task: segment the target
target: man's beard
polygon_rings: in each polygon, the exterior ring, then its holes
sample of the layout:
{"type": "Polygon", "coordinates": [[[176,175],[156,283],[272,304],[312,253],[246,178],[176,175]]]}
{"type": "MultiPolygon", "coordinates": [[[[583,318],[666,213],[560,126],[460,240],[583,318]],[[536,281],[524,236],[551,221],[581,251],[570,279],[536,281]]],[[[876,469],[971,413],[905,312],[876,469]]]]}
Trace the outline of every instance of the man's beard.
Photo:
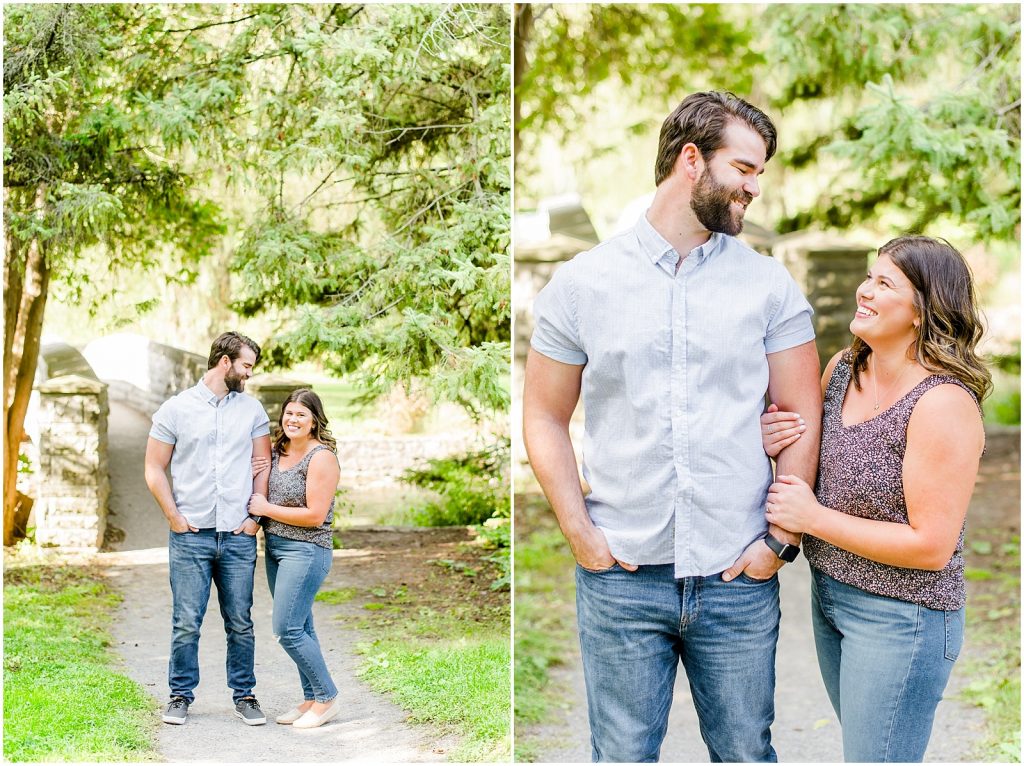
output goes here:
{"type": "Polygon", "coordinates": [[[709,169],[705,169],[704,173],[694,186],[690,203],[692,209],[699,222],[709,231],[722,233],[732,236],[738,235],[743,229],[743,214],[733,214],[730,202],[735,201],[748,204],[754,197],[737,190],[733,190],[717,181],[709,169]]]}
{"type": "Polygon", "coordinates": [[[229,392],[233,392],[242,393],[244,390],[245,378],[231,371],[226,373],[224,381],[226,387],[229,392]]]}

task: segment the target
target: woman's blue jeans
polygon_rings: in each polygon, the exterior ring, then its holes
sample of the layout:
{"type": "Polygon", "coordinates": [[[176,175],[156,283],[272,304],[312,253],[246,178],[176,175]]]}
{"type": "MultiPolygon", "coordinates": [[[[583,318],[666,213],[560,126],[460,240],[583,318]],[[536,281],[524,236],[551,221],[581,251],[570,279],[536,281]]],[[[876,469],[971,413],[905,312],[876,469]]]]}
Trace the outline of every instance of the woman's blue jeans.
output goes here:
{"type": "Polygon", "coordinates": [[[666,733],[678,664],[684,665],[700,723],[700,729],[712,762],[775,762],[777,758],[769,737],[774,716],[775,657],[780,617],[778,577],[759,582],[743,574],[727,583],[719,575],[675,579],[673,564],[642,566],[634,573],[617,566],[595,573],[576,566],[577,614],[586,684],[594,761],[656,762],[666,733]]]}
{"type": "Polygon", "coordinates": [[[812,568],[812,615],[817,653],[824,684],[842,727],[844,757],[847,762],[922,762],[938,705],[963,642],[965,609],[942,611],[870,593],[837,580],[812,568]]]}
{"type": "Polygon", "coordinates": [[[269,587],[273,598],[273,631],[283,649],[287,652],[298,668],[304,699],[325,702],[332,700],[338,693],[327,667],[314,628],[312,610],[314,599],[332,564],[332,551],[313,543],[293,540],[271,534],[266,534],[266,570],[269,587]]]}

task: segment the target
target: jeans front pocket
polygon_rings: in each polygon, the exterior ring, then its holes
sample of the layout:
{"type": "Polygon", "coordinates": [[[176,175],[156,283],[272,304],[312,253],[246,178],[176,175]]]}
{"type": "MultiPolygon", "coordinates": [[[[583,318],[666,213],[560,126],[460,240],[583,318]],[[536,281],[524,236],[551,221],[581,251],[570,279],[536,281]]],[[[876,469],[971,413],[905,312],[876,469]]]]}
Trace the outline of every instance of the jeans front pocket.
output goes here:
{"type": "Polygon", "coordinates": [[[958,657],[962,647],[964,635],[964,608],[957,610],[944,612],[945,632],[945,643],[944,655],[947,660],[956,661],[958,657]]]}

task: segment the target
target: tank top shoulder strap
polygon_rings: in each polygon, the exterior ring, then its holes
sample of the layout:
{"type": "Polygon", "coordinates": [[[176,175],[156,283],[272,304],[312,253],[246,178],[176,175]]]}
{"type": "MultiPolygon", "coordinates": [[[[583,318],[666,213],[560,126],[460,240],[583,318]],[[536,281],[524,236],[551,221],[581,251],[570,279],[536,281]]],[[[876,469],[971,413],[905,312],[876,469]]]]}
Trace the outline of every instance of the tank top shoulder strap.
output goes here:
{"type": "Polygon", "coordinates": [[[322,450],[327,450],[329,449],[326,445],[318,444],[311,449],[306,455],[301,462],[301,464],[308,467],[308,465],[311,460],[313,455],[322,450]]]}
{"type": "Polygon", "coordinates": [[[919,400],[930,390],[940,385],[947,384],[953,384],[962,388],[970,394],[972,399],[976,399],[973,393],[964,383],[954,376],[947,374],[932,374],[921,381],[893,406],[888,414],[890,418],[898,422],[904,435],[914,409],[919,400]]]}
{"type": "Polygon", "coordinates": [[[825,391],[825,418],[835,418],[841,425],[841,410],[852,375],[852,368],[845,352],[839,359],[835,365],[825,391]]]}
{"type": "Polygon", "coordinates": [[[924,379],[907,394],[904,401],[908,411],[913,409],[922,396],[930,390],[940,385],[947,384],[957,385],[968,393],[977,405],[977,399],[974,393],[969,387],[956,377],[948,374],[933,374],[924,379]]]}

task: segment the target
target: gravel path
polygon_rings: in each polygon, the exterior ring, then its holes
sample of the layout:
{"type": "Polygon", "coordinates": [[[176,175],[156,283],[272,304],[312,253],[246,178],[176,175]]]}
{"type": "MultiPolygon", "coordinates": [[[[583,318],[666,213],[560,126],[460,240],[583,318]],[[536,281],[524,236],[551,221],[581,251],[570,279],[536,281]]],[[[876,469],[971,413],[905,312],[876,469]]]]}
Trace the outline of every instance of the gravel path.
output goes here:
{"type": "MultiPolygon", "coordinates": [[[[225,638],[215,596],[211,597],[200,644],[200,683],[185,726],[164,725],[155,715],[158,751],[167,762],[442,762],[455,742],[440,737],[428,727],[407,724],[407,713],[357,679],[355,643],[366,638],[340,621],[342,607],[316,603],[314,616],[328,666],[346,704],[341,716],[319,729],[299,730],[275,724],[272,719],[301,701],[301,692],[295,666],[273,638],[271,627],[271,599],[266,582],[261,554],[256,571],[253,615],[256,639],[256,695],[268,717],[267,725],[248,727],[235,717],[225,678],[225,638]]],[[[99,555],[113,586],[124,595],[112,632],[129,676],[144,686],[160,703],[166,704],[171,605],[167,563],[167,524],[141,479],[149,419],[112,402],[110,424],[112,507],[111,523],[125,533],[110,535],[109,552],[99,555]]],[[[334,589],[357,585],[351,576],[356,566],[366,567],[364,550],[335,551],[334,566],[323,588],[334,589]]]]}

